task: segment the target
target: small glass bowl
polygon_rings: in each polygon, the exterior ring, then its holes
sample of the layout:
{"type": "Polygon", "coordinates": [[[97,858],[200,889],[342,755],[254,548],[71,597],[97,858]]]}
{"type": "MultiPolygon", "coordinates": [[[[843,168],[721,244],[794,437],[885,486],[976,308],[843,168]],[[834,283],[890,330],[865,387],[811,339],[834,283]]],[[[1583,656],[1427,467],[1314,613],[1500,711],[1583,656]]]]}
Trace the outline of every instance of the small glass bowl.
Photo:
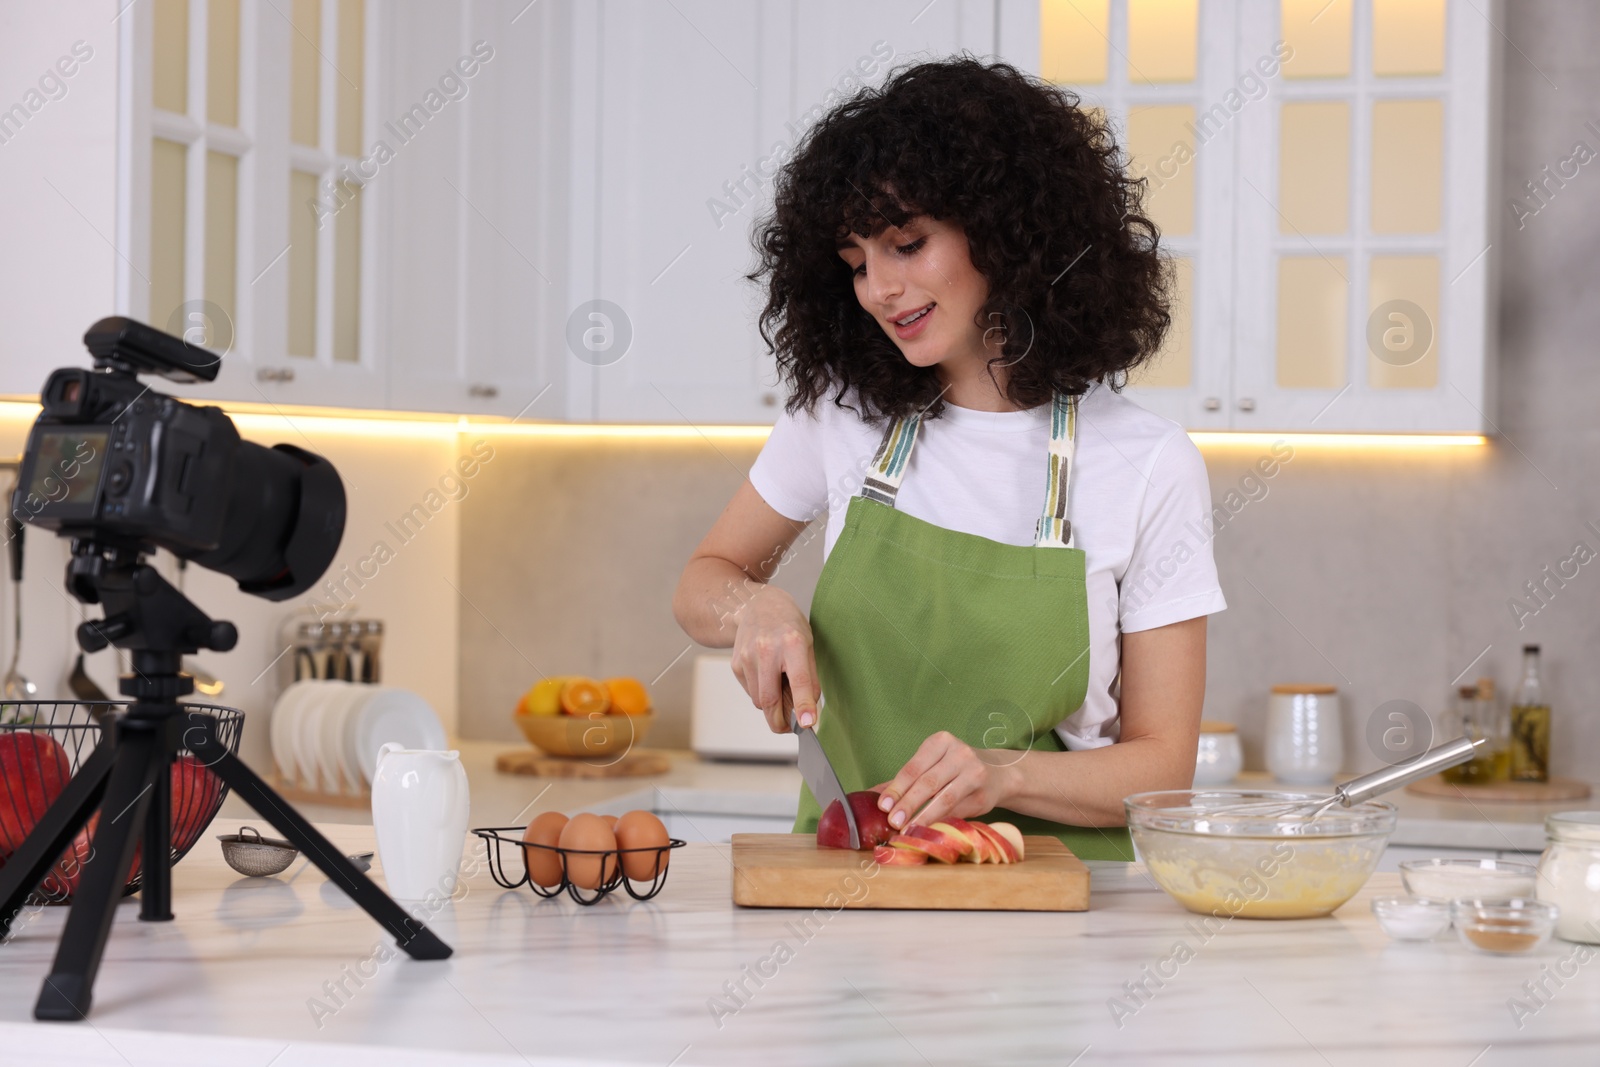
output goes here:
{"type": "Polygon", "coordinates": [[[1449,927],[1451,920],[1450,905],[1436,901],[1406,897],[1381,897],[1373,900],[1371,907],[1380,928],[1392,939],[1407,941],[1421,941],[1432,940],[1449,927]]]}
{"type": "Polygon", "coordinates": [[[1446,902],[1461,899],[1521,899],[1534,897],[1537,878],[1537,866],[1528,863],[1495,859],[1432,859],[1404,861],[1399,866],[1402,882],[1408,893],[1415,898],[1446,902]]]}
{"type": "Polygon", "coordinates": [[[1518,955],[1532,952],[1546,943],[1551,935],[1560,910],[1553,904],[1532,899],[1513,898],[1496,900],[1460,899],[1451,903],[1452,920],[1462,943],[1477,951],[1495,955],[1518,955]]]}

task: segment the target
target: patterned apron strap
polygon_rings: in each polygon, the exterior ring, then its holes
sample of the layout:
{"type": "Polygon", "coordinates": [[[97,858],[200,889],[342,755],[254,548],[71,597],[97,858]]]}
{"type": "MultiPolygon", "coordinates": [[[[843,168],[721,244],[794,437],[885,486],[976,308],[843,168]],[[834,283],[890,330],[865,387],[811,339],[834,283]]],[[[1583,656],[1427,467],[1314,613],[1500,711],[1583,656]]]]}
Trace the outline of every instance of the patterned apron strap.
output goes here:
{"type": "Polygon", "coordinates": [[[1052,401],[1047,493],[1043,510],[1037,526],[1036,547],[1075,547],[1075,536],[1073,526],[1068,516],[1070,481],[1074,462],[1078,397],[1056,394],[1052,401]]]}
{"type": "Polygon", "coordinates": [[[913,449],[921,419],[920,414],[893,420],[887,428],[867,472],[860,495],[893,508],[913,449]]]}

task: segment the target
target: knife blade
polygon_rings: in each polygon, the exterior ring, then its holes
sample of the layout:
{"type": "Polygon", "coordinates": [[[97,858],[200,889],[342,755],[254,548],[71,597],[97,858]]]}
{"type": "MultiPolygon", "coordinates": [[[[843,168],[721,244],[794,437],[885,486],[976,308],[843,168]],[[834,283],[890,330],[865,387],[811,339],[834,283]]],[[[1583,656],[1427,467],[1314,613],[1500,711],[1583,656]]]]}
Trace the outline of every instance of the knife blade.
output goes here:
{"type": "Polygon", "coordinates": [[[850,847],[858,850],[861,846],[860,834],[856,818],[847,795],[813,729],[801,727],[794,712],[792,693],[786,675],[782,680],[782,696],[791,731],[799,737],[799,768],[805,781],[824,813],[835,799],[840,803],[847,823],[850,847]]]}

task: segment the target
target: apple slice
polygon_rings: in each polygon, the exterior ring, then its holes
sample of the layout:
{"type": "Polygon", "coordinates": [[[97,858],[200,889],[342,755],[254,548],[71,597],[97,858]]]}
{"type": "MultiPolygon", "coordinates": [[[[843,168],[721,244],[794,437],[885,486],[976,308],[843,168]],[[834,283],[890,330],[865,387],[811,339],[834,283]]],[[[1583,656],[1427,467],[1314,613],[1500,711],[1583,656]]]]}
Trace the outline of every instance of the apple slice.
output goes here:
{"type": "Polygon", "coordinates": [[[973,822],[972,825],[985,836],[998,852],[1000,858],[995,862],[1009,863],[1017,861],[1018,857],[1011,843],[1004,837],[986,824],[981,822],[973,822]]]}
{"type": "Polygon", "coordinates": [[[929,857],[952,865],[960,860],[960,853],[954,845],[944,839],[932,840],[907,834],[898,834],[891,838],[889,844],[894,847],[925,853],[929,857]]]}
{"type": "Polygon", "coordinates": [[[940,831],[960,844],[963,859],[972,862],[978,862],[977,850],[980,846],[981,839],[972,833],[963,824],[965,820],[953,819],[932,824],[932,829],[940,831]]]}
{"type": "Polygon", "coordinates": [[[1021,862],[1025,857],[1025,848],[1022,833],[1014,825],[1006,822],[996,822],[988,824],[991,830],[996,831],[1011,844],[1016,854],[1016,859],[1021,862]]]}
{"type": "Polygon", "coordinates": [[[972,842],[967,836],[946,823],[937,823],[929,826],[915,824],[907,828],[906,833],[929,840],[937,839],[946,842],[956,849],[959,859],[965,859],[969,857],[974,847],[972,842]]]}
{"type": "Polygon", "coordinates": [[[965,854],[963,858],[973,863],[998,862],[999,858],[990,844],[988,839],[967,820],[951,817],[945,823],[937,824],[947,827],[949,831],[963,836],[972,846],[971,851],[965,854]]]}
{"type": "Polygon", "coordinates": [[[928,854],[907,848],[884,845],[874,847],[874,860],[879,864],[885,866],[901,866],[922,865],[927,863],[929,859],[928,854]]]}

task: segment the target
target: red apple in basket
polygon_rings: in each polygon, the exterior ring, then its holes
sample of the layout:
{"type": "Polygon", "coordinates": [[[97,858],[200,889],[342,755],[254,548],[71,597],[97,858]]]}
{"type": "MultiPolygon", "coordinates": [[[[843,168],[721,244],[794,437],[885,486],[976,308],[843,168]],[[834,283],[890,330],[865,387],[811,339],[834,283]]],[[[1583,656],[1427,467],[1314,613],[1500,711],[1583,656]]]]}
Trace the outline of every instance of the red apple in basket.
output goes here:
{"type": "Polygon", "coordinates": [[[0,851],[9,856],[22,842],[65,787],[71,776],[70,763],[64,750],[56,741],[43,733],[25,730],[0,731],[0,851]]]}
{"type": "Polygon", "coordinates": [[[177,757],[171,768],[172,802],[172,847],[180,851],[188,849],[199,837],[209,823],[222,787],[221,781],[193,754],[184,754],[177,757]]]}
{"type": "MultiPolygon", "coordinates": [[[[888,823],[887,814],[878,809],[878,804],[881,794],[875,791],[865,790],[846,794],[856,819],[861,849],[867,850],[888,842],[897,833],[888,823]]],[[[817,832],[818,847],[849,849],[849,829],[842,805],[835,799],[820,816],[817,832]]]]}

